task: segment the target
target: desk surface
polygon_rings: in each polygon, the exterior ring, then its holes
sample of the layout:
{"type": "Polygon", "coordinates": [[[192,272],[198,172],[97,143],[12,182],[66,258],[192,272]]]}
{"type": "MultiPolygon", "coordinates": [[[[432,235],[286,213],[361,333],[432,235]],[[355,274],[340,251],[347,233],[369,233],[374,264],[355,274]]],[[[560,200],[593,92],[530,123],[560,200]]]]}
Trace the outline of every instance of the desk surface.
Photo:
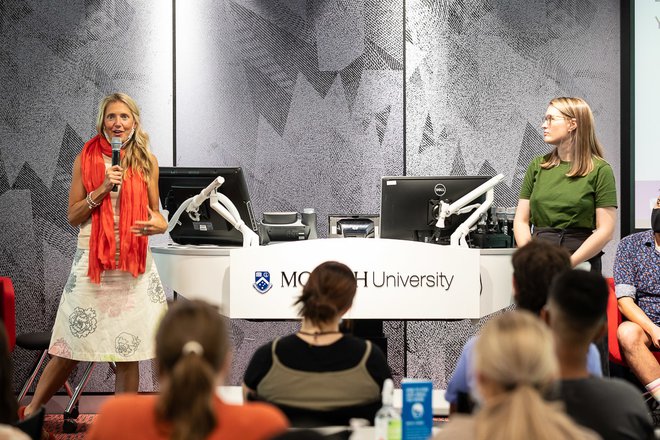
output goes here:
{"type": "Polygon", "coordinates": [[[153,254],[174,255],[197,256],[230,256],[230,249],[236,249],[239,247],[222,247],[214,245],[190,245],[169,244],[165,245],[152,246],[151,250],[153,254]]]}
{"type": "MultiPolygon", "coordinates": [[[[174,243],[168,243],[170,244],[152,246],[151,249],[152,253],[161,254],[211,256],[229,256],[232,249],[238,249],[241,247],[229,247],[213,245],[182,245],[174,243]]],[[[493,248],[491,249],[480,249],[480,255],[511,255],[515,252],[516,248],[493,248]]],[[[288,243],[290,242],[284,242],[282,243],[271,244],[267,246],[276,246],[279,244],[288,243]]]]}
{"type": "MultiPolygon", "coordinates": [[[[243,403],[242,388],[239,386],[222,386],[218,388],[218,393],[225,402],[239,405],[243,403]]],[[[433,414],[436,416],[448,416],[449,412],[449,403],[444,398],[445,390],[434,389],[432,396],[433,414]]],[[[402,406],[402,389],[394,389],[393,404],[394,408],[400,410],[402,406]]]]}

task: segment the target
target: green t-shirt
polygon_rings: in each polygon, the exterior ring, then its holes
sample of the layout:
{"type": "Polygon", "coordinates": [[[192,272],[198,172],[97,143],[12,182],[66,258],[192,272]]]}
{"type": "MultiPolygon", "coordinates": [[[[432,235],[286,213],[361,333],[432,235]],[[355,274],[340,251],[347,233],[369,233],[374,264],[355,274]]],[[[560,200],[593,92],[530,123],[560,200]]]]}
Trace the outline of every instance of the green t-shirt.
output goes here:
{"type": "Polygon", "coordinates": [[[617,207],[616,189],[614,176],[611,166],[602,159],[594,158],[594,169],[587,175],[583,177],[566,177],[571,167],[571,162],[562,162],[556,167],[549,169],[542,169],[540,165],[548,156],[541,156],[534,159],[527,169],[520,192],[520,198],[530,200],[530,222],[537,227],[546,227],[563,229],[572,228],[584,228],[595,229],[595,209],[605,207],[617,207]]]}

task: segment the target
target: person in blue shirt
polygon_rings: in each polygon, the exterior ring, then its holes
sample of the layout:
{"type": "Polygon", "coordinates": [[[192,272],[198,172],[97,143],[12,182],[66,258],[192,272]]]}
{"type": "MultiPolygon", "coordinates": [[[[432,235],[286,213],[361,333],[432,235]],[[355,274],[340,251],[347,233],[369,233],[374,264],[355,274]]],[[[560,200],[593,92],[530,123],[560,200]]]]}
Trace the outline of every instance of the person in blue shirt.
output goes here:
{"type": "Polygon", "coordinates": [[[660,402],[660,367],[651,350],[660,348],[660,196],[651,214],[651,223],[652,229],[630,235],[622,239],[618,246],[614,266],[615,289],[619,310],[627,320],[621,323],[617,332],[617,336],[623,357],[632,371],[656,401],[660,402]]]}
{"type": "MultiPolygon", "coordinates": [[[[513,273],[513,293],[514,301],[517,307],[531,312],[538,316],[546,303],[550,284],[555,275],[571,269],[570,255],[566,249],[542,240],[533,240],[524,246],[516,250],[512,257],[513,273]]],[[[469,401],[475,386],[475,381],[472,369],[472,358],[476,337],[471,337],[464,347],[459,359],[455,370],[448,384],[445,394],[445,398],[450,404],[450,410],[463,412],[470,409],[459,407],[459,402],[469,401]]],[[[600,355],[595,345],[591,344],[588,351],[587,365],[589,372],[596,376],[602,376],[602,371],[600,355]]]]}

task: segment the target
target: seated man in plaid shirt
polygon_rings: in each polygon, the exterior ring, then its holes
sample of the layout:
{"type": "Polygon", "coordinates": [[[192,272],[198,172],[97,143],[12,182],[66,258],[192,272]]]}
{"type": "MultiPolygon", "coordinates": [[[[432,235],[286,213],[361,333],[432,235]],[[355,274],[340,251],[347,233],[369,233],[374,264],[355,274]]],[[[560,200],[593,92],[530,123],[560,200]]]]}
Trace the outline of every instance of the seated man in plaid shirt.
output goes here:
{"type": "Polygon", "coordinates": [[[618,246],[614,266],[614,278],[619,310],[626,319],[619,327],[617,334],[622,354],[632,371],[655,399],[660,403],[660,365],[650,350],[660,348],[660,196],[651,215],[651,230],[629,235],[621,240],[618,246]]]}

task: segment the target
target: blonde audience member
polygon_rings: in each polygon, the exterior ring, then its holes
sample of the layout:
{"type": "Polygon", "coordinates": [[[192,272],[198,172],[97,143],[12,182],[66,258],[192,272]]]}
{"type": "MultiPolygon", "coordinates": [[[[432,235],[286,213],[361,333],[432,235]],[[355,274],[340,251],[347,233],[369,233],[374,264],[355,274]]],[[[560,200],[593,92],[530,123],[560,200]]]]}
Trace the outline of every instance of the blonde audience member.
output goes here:
{"type": "Polygon", "coordinates": [[[542,396],[551,386],[558,376],[558,366],[554,351],[552,336],[547,328],[537,317],[526,311],[511,311],[503,314],[489,321],[484,327],[476,343],[474,358],[478,391],[482,400],[480,410],[473,416],[452,416],[450,421],[434,439],[514,440],[597,439],[597,435],[577,425],[557,407],[546,402],[542,396]]]}
{"type": "Polygon", "coordinates": [[[216,395],[216,388],[224,382],[230,365],[229,343],[224,322],[217,309],[202,301],[180,301],[171,307],[161,323],[156,338],[156,354],[160,380],[161,395],[154,396],[123,395],[112,399],[103,406],[88,436],[92,440],[124,438],[189,440],[214,439],[267,439],[285,430],[289,424],[282,413],[272,406],[262,403],[252,403],[241,406],[227,405],[216,395]]]}

